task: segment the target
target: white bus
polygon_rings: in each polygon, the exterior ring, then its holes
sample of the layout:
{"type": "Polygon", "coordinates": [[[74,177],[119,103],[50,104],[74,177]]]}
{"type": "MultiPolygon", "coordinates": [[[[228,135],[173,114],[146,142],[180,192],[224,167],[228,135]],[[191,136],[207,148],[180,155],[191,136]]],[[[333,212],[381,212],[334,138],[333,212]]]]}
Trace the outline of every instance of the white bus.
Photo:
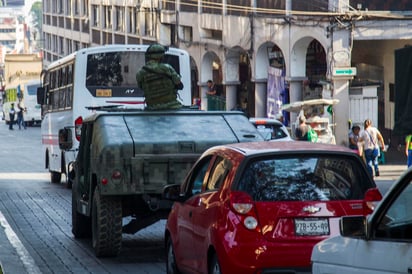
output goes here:
{"type": "MultiPolygon", "coordinates": [[[[80,130],[83,119],[103,107],[116,106],[130,107],[144,109],[143,91],[138,88],[136,80],[136,73],[145,65],[145,51],[149,45],[107,45],[82,49],[50,64],[42,76],[43,84],[37,91],[38,102],[42,105],[43,119],[41,125],[42,143],[44,148],[45,162],[45,168],[49,170],[52,184],[61,182],[62,174],[66,174],[66,178],[69,188],[71,184],[68,174],[71,169],[70,165],[76,158],[80,136],[80,130]],[[64,129],[67,134],[67,128],[72,137],[73,145],[69,148],[60,148],[58,140],[64,129]]],[[[164,62],[169,63],[181,76],[184,89],[179,91],[178,98],[184,106],[191,106],[190,58],[187,52],[176,48],[169,48],[165,55],[164,62]]]]}
{"type": "Polygon", "coordinates": [[[41,105],[37,103],[37,90],[41,83],[40,79],[36,79],[38,80],[32,80],[23,84],[23,91],[22,89],[23,97],[23,103],[26,110],[24,113],[24,120],[27,126],[35,125],[39,125],[41,122],[41,105]]]}

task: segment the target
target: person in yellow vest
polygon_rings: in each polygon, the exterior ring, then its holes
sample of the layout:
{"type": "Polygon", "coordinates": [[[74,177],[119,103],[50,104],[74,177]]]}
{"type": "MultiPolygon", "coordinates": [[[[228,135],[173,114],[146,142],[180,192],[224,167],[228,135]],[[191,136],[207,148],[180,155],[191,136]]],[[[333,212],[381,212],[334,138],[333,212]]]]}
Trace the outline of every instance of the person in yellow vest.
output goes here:
{"type": "Polygon", "coordinates": [[[412,134],[410,134],[406,136],[405,140],[406,144],[405,149],[405,153],[407,157],[407,167],[409,168],[412,164],[412,134]]]}

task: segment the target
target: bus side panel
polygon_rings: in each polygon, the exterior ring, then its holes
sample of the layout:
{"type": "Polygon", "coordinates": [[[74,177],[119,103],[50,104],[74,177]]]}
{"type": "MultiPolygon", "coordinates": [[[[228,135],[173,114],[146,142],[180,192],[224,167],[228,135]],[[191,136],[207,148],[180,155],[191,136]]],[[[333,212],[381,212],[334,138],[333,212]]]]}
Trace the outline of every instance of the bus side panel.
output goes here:
{"type": "Polygon", "coordinates": [[[24,114],[24,120],[27,124],[29,122],[40,123],[41,121],[41,105],[37,104],[37,89],[40,85],[40,80],[36,81],[30,82],[24,85],[23,94],[23,99],[24,107],[26,108],[26,112],[24,114]]]}
{"type": "MultiPolygon", "coordinates": [[[[59,148],[58,137],[58,133],[60,129],[67,127],[73,129],[74,123],[73,118],[72,111],[62,111],[58,112],[52,112],[46,113],[42,121],[41,126],[41,130],[42,142],[44,150],[44,157],[46,157],[46,153],[49,160],[49,171],[62,172],[62,167],[61,167],[63,151],[59,148]]],[[[78,146],[78,141],[74,138],[73,142],[73,146],[72,150],[64,152],[66,165],[75,159],[78,146]]]]}
{"type": "Polygon", "coordinates": [[[192,95],[191,84],[191,73],[190,58],[188,54],[181,54],[177,53],[178,56],[180,56],[180,73],[182,82],[184,85],[184,89],[179,91],[178,92],[179,95],[178,99],[181,98],[182,100],[182,104],[185,106],[191,106],[192,104],[192,98],[191,93],[192,95]]]}

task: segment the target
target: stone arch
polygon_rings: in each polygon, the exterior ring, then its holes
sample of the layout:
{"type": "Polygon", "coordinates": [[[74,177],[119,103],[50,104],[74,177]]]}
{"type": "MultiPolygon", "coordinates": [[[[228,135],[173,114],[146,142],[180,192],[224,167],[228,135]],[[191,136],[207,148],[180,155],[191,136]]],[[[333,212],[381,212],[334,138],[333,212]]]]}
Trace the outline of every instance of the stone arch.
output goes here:
{"type": "Polygon", "coordinates": [[[311,89],[320,89],[320,93],[324,85],[321,83],[326,83],[327,77],[327,59],[326,52],[324,48],[317,39],[313,39],[309,44],[307,49],[306,56],[306,74],[307,80],[305,84],[311,89]]]}
{"type": "MultiPolygon", "coordinates": [[[[256,117],[267,117],[268,115],[267,107],[268,103],[267,99],[268,97],[267,91],[268,87],[268,68],[272,66],[278,68],[285,70],[286,68],[285,60],[285,56],[282,49],[276,44],[270,41],[267,41],[259,46],[256,52],[255,63],[255,101],[256,117]]],[[[287,101],[290,99],[286,97],[287,101]]]]}
{"type": "MultiPolygon", "coordinates": [[[[324,53],[323,57],[325,65],[324,75],[322,79],[326,79],[329,65],[327,60],[328,56],[327,57],[328,52],[325,39],[317,39],[317,37],[311,36],[304,36],[294,41],[290,55],[290,64],[289,75],[291,91],[290,92],[290,102],[299,101],[305,99],[303,95],[303,85],[309,83],[308,79],[311,79],[312,75],[309,74],[312,68],[307,68],[308,60],[308,54],[312,44],[316,44],[324,53]]],[[[316,83],[321,79],[317,79],[313,81],[316,83]]]]}
{"type": "Polygon", "coordinates": [[[226,108],[229,110],[235,109],[244,111],[250,116],[255,110],[255,103],[254,86],[251,81],[252,77],[252,73],[251,60],[249,52],[238,46],[225,50],[225,61],[223,65],[225,78],[224,80],[226,92],[226,108]]]}
{"type": "Polygon", "coordinates": [[[255,70],[255,79],[258,81],[263,80],[267,80],[268,67],[271,66],[285,69],[286,67],[285,60],[285,56],[282,49],[276,44],[270,41],[267,41],[259,46],[256,53],[255,70]]]}
{"type": "Polygon", "coordinates": [[[220,83],[222,80],[222,66],[221,61],[217,54],[213,51],[209,51],[204,54],[204,55],[202,59],[200,81],[201,79],[202,84],[207,82],[209,79],[214,81],[218,81],[220,83]]]}
{"type": "MultiPolygon", "coordinates": [[[[318,29],[314,28],[313,32],[309,37],[306,32],[300,31],[295,31],[293,37],[290,42],[291,43],[291,47],[289,59],[290,68],[289,68],[287,73],[290,78],[299,77],[306,77],[306,56],[308,48],[310,44],[315,39],[323,49],[325,53],[325,55],[327,66],[329,66],[328,61],[329,55],[328,57],[330,45],[327,43],[330,43],[330,40],[326,38],[323,32],[318,29]]],[[[329,71],[329,67],[327,67],[327,71],[329,71]]]]}
{"type": "Polygon", "coordinates": [[[221,60],[217,54],[213,51],[207,51],[203,56],[201,62],[201,67],[200,84],[199,82],[200,89],[199,94],[200,92],[200,107],[203,111],[208,109],[207,96],[207,89],[208,91],[207,82],[208,80],[212,80],[217,84],[222,84],[223,79],[222,74],[222,64],[221,60]]]}
{"type": "Polygon", "coordinates": [[[312,37],[304,37],[300,39],[294,44],[290,53],[290,67],[289,74],[290,72],[290,77],[306,77],[306,58],[307,48],[314,38],[312,37]]]}

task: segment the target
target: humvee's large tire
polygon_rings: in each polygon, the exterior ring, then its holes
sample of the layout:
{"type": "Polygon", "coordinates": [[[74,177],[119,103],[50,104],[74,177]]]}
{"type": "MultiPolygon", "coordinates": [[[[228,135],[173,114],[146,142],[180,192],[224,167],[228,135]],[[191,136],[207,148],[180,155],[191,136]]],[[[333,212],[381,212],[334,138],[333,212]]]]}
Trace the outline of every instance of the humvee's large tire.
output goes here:
{"type": "Polygon", "coordinates": [[[101,257],[108,257],[117,256],[119,253],[121,248],[122,234],[122,209],[121,200],[114,197],[109,197],[101,196],[97,188],[96,188],[93,195],[92,216],[92,241],[96,256],[101,257]]]}
{"type": "Polygon", "coordinates": [[[90,238],[92,234],[91,218],[87,216],[83,215],[78,212],[77,211],[77,199],[78,195],[77,191],[77,187],[73,187],[72,192],[72,232],[75,237],[79,239],[84,238],[90,238]]]}
{"type": "Polygon", "coordinates": [[[56,184],[61,182],[61,173],[59,172],[50,171],[51,179],[51,183],[56,183],[56,184]]]}

